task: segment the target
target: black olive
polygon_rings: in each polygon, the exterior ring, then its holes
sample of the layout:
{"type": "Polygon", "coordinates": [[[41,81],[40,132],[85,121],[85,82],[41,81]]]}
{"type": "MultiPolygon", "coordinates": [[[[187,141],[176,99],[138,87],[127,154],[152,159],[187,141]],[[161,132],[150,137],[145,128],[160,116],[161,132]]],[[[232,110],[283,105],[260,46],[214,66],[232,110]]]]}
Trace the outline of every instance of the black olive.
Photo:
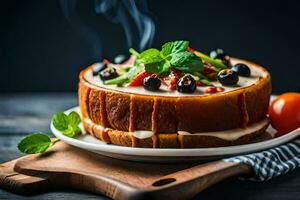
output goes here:
{"type": "Polygon", "coordinates": [[[99,74],[100,72],[106,68],[107,68],[107,65],[101,62],[102,63],[95,63],[92,68],[93,76],[95,76],[99,74]]]}
{"type": "Polygon", "coordinates": [[[192,93],[196,90],[197,84],[196,86],[196,82],[193,77],[189,75],[184,75],[186,76],[181,77],[177,83],[177,91],[183,93],[192,93]]]}
{"type": "Polygon", "coordinates": [[[222,85],[227,85],[229,86],[236,85],[239,80],[239,78],[237,72],[234,71],[230,69],[225,69],[219,72],[217,77],[219,81],[222,85]]]}
{"type": "Polygon", "coordinates": [[[122,54],[117,55],[114,59],[114,63],[117,64],[122,64],[127,58],[128,57],[122,54]]]}
{"type": "Polygon", "coordinates": [[[238,75],[248,77],[252,74],[251,73],[250,68],[246,65],[242,63],[241,63],[234,65],[232,68],[232,70],[238,73],[238,75]]]}
{"type": "Polygon", "coordinates": [[[111,67],[109,67],[105,69],[100,72],[99,75],[101,79],[101,80],[105,81],[106,80],[112,79],[118,77],[118,74],[115,68],[111,67]]]}
{"type": "Polygon", "coordinates": [[[144,88],[147,90],[151,91],[155,91],[159,90],[159,89],[161,85],[161,80],[155,77],[149,76],[145,78],[144,77],[143,84],[144,88]]]}
{"type": "Polygon", "coordinates": [[[229,66],[230,64],[230,56],[225,53],[224,50],[220,49],[217,49],[210,52],[210,57],[215,59],[219,59],[222,60],[222,61],[224,64],[229,66]]]}

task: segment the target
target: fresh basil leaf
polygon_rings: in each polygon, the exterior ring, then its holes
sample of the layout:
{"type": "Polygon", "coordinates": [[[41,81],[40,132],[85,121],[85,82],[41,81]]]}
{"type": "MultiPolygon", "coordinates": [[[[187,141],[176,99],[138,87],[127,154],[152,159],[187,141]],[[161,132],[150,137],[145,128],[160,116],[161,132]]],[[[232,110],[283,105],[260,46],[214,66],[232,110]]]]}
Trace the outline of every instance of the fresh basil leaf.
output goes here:
{"type": "Polygon", "coordinates": [[[20,141],[18,145],[18,149],[22,152],[28,154],[42,153],[44,152],[56,142],[58,140],[54,141],[51,141],[51,140],[48,135],[47,135],[43,133],[35,133],[28,136],[27,136],[20,141]]]}
{"type": "Polygon", "coordinates": [[[81,121],[80,117],[78,113],[74,111],[73,111],[67,116],[69,125],[76,126],[78,126],[79,125],[81,121]]]}
{"type": "Polygon", "coordinates": [[[153,63],[162,61],[163,59],[160,55],[160,51],[156,49],[152,48],[147,50],[146,50],[139,54],[137,58],[136,63],[138,65],[142,63],[145,64],[153,63]]]}
{"type": "Polygon", "coordinates": [[[54,114],[52,118],[52,121],[55,128],[60,131],[66,130],[68,127],[69,119],[68,121],[68,116],[62,112],[58,112],[54,114]]]}
{"type": "Polygon", "coordinates": [[[162,61],[154,63],[145,64],[145,70],[148,72],[158,74],[164,74],[169,73],[170,69],[170,62],[169,62],[166,60],[162,60],[162,61]]]}
{"type": "Polygon", "coordinates": [[[202,71],[203,67],[203,64],[201,60],[198,56],[191,52],[189,52],[185,51],[187,52],[182,52],[174,54],[172,57],[171,61],[170,61],[172,66],[179,70],[189,73],[199,72],[202,71]]]}
{"type": "Polygon", "coordinates": [[[165,57],[166,57],[172,54],[186,51],[189,45],[189,42],[188,41],[180,40],[179,41],[169,42],[165,43],[162,47],[161,54],[165,57]]]}

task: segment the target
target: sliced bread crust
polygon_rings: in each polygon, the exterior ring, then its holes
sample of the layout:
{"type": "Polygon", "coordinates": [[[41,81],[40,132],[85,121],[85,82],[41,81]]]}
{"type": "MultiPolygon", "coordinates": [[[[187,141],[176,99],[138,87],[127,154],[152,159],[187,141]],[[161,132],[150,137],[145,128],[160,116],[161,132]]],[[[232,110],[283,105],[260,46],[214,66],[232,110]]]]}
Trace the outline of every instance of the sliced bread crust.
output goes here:
{"type": "Polygon", "coordinates": [[[217,131],[233,129],[246,126],[264,119],[268,108],[271,91],[271,82],[269,73],[263,68],[256,64],[246,61],[242,61],[250,66],[259,68],[264,72],[264,76],[260,77],[255,84],[228,92],[202,96],[192,96],[176,97],[135,94],[111,90],[94,85],[87,81],[84,77],[85,72],[91,68],[91,66],[81,71],[78,92],[80,109],[82,114],[83,122],[88,132],[92,134],[106,142],[126,146],[157,147],[161,148],[165,147],[176,148],[205,147],[224,146],[247,143],[253,136],[260,135],[262,131],[253,134],[234,142],[223,141],[218,138],[212,140],[210,136],[192,137],[184,137],[184,139],[176,134],[179,131],[186,131],[190,133],[217,131]],[[147,130],[155,133],[152,139],[140,140],[132,139],[129,133],[138,130],[147,130]],[[97,131],[97,125],[111,129],[105,136],[97,131]]]}

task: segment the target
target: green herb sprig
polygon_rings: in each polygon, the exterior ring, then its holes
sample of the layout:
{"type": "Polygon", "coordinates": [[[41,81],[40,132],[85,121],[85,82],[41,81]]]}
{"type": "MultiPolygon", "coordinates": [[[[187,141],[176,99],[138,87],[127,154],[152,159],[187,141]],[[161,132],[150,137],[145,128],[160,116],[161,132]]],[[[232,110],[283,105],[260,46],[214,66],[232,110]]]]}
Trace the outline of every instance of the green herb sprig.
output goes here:
{"type": "Polygon", "coordinates": [[[79,125],[81,121],[80,117],[77,112],[73,111],[68,115],[64,114],[66,113],[60,112],[59,112],[53,115],[52,120],[53,124],[56,129],[60,131],[65,135],[69,137],[76,137],[81,131],[79,127],[77,126],[79,125]]]}
{"type": "MultiPolygon", "coordinates": [[[[220,60],[212,58],[202,53],[197,51],[193,52],[188,51],[189,42],[184,40],[179,40],[177,41],[167,42],[162,46],[160,50],[153,48],[148,49],[140,53],[130,47],[129,51],[132,55],[136,57],[134,65],[128,71],[116,78],[109,80],[105,81],[104,84],[111,85],[122,85],[129,82],[143,69],[142,66],[144,65],[147,72],[156,74],[169,75],[171,67],[175,68],[186,73],[193,74],[200,74],[203,69],[203,65],[202,60],[214,66],[217,72],[223,69],[228,67],[220,60]]],[[[199,80],[207,85],[210,84],[206,77],[202,77],[203,81],[199,80]]]]}
{"type": "Polygon", "coordinates": [[[219,71],[222,69],[228,68],[229,67],[225,65],[221,60],[212,58],[210,56],[206,55],[205,54],[198,51],[197,51],[194,53],[198,56],[204,61],[211,64],[212,65],[219,71]]]}
{"type": "Polygon", "coordinates": [[[151,73],[160,74],[167,74],[170,72],[170,68],[173,67],[184,72],[189,73],[200,72],[203,68],[203,64],[200,57],[193,53],[188,51],[189,41],[180,40],[178,41],[168,42],[163,45],[160,51],[154,48],[146,50],[141,53],[137,56],[136,63],[138,65],[142,63],[145,65],[145,70],[151,73]]]}
{"type": "Polygon", "coordinates": [[[167,74],[170,72],[170,68],[173,67],[184,72],[189,73],[200,72],[203,68],[203,64],[200,57],[193,53],[186,50],[188,49],[189,43],[188,41],[180,40],[178,41],[168,42],[163,45],[160,52],[158,49],[152,48],[146,50],[140,53],[139,53],[132,48],[129,49],[129,51],[132,55],[136,57],[135,64],[130,70],[117,78],[105,81],[104,83],[110,85],[121,85],[130,82],[142,69],[141,65],[143,64],[147,72],[158,74],[167,74]]]}
{"type": "Polygon", "coordinates": [[[19,142],[18,147],[19,150],[24,153],[29,154],[41,153],[45,152],[48,148],[54,145],[59,139],[54,140],[52,141],[49,137],[49,136],[43,133],[34,133],[28,136],[27,136],[19,142]]]}
{"type": "MultiPolygon", "coordinates": [[[[58,139],[51,140],[51,139],[47,134],[43,133],[32,133],[21,140],[17,146],[20,151],[24,153],[29,154],[43,153],[57,142],[60,140],[58,139]]],[[[79,135],[81,131],[78,125],[79,125],[81,121],[80,117],[78,113],[74,111],[71,112],[71,113],[67,115],[61,112],[54,114],[52,118],[52,122],[55,128],[60,131],[65,135],[73,138],[79,135]]]]}

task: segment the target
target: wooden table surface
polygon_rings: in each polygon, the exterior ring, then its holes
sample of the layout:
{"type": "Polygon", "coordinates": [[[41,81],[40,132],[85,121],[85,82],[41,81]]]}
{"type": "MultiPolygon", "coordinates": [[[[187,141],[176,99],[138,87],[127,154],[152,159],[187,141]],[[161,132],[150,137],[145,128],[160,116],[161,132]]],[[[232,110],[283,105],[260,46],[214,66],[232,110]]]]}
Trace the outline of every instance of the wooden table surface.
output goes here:
{"type": "MultiPolygon", "coordinates": [[[[21,93],[17,94],[0,94],[0,163],[16,158],[22,155],[16,148],[18,141],[27,134],[38,131],[45,132],[50,134],[49,123],[52,114],[58,111],[62,111],[77,105],[77,97],[75,93],[21,93]]],[[[264,183],[256,182],[242,181],[235,178],[227,180],[204,191],[195,198],[198,199],[252,199],[272,200],[293,199],[300,199],[300,169],[286,175],[264,183]]],[[[70,199],[74,200],[81,199],[107,199],[106,197],[96,194],[72,190],[63,190],[50,192],[27,197],[13,194],[6,191],[0,190],[0,199],[36,199],[40,200],[53,199],[70,199]]]]}

